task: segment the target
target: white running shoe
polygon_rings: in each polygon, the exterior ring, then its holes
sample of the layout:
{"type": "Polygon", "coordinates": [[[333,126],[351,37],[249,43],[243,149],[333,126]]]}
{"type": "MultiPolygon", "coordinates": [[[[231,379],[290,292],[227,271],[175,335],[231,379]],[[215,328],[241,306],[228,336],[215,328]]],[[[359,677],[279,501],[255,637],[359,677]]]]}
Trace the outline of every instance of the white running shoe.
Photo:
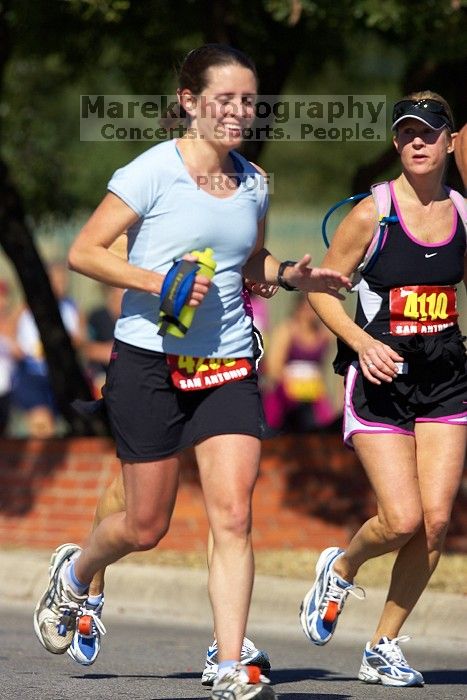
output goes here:
{"type": "Polygon", "coordinates": [[[227,673],[220,679],[215,679],[211,693],[211,698],[215,700],[249,700],[255,698],[259,700],[275,700],[277,697],[267,678],[261,674],[259,667],[255,666],[246,666],[242,664],[237,664],[231,671],[227,673]]]}
{"type": "Polygon", "coordinates": [[[101,649],[101,636],[106,635],[106,629],[101,619],[104,602],[104,596],[101,601],[95,606],[86,601],[85,605],[80,610],[75,631],[72,642],[67,651],[68,655],[75,661],[80,664],[86,666],[92,665],[95,661],[101,649]]]}
{"type": "MultiPolygon", "coordinates": [[[[242,665],[249,666],[251,665],[259,667],[263,675],[269,676],[271,667],[269,657],[266,651],[257,649],[252,641],[245,637],[243,641],[241,652],[241,661],[242,665]]],[[[201,681],[203,686],[212,686],[217,677],[218,665],[218,658],[217,653],[218,651],[216,639],[207,650],[205,665],[202,675],[201,681]]]]}
{"type": "Polygon", "coordinates": [[[76,619],[80,609],[87,599],[87,595],[79,595],[74,592],[64,579],[64,572],[66,565],[82,550],[76,544],[67,543],[57,548],[51,558],[49,568],[49,582],[46,590],[36,606],[34,614],[34,630],[41,644],[50,652],[56,654],[63,654],[71,644],[76,626],[76,619]]]}
{"type": "Polygon", "coordinates": [[[316,578],[312,587],[305,596],[300,608],[300,620],[303,631],[310,641],[317,645],[323,645],[330,641],[337,625],[338,617],[342,610],[348,595],[351,594],[360,599],[365,598],[365,593],[362,588],[345,581],[335,574],[333,570],[333,565],[337,558],[343,554],[345,550],[335,547],[331,547],[324,550],[321,554],[316,565],[316,578]],[[358,595],[354,590],[360,590],[363,595],[358,595]]]}
{"type": "Polygon", "coordinates": [[[362,662],[358,676],[359,680],[369,684],[381,684],[387,686],[424,686],[424,680],[422,674],[409,666],[399,646],[399,642],[406,642],[411,638],[405,635],[392,639],[384,637],[372,648],[368,642],[363,653],[362,662]]]}

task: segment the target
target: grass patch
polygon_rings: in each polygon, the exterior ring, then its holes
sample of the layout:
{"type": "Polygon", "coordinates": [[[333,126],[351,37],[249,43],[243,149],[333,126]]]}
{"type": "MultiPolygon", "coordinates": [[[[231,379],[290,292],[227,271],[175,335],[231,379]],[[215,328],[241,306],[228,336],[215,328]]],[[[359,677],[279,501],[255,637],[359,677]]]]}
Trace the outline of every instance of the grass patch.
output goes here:
{"type": "MultiPolygon", "coordinates": [[[[314,576],[314,569],[319,553],[309,550],[258,550],[255,554],[257,574],[268,575],[305,580],[311,582],[314,576]]],[[[443,592],[467,595],[467,556],[455,554],[444,554],[428,585],[428,589],[443,592]]],[[[174,566],[202,569],[206,568],[206,555],[202,552],[183,552],[160,550],[155,550],[150,552],[132,554],[125,560],[145,565],[174,566]]],[[[357,582],[364,587],[387,588],[395,555],[391,553],[369,561],[361,567],[358,577],[357,582]]]]}

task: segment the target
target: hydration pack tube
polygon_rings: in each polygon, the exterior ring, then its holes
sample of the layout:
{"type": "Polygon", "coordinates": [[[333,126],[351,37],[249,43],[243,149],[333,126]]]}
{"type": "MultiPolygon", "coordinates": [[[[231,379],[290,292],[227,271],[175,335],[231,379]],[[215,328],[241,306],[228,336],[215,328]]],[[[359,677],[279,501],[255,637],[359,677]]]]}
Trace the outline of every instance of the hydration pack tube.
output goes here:
{"type": "Polygon", "coordinates": [[[346,204],[358,201],[368,196],[369,196],[370,192],[366,192],[353,195],[343,199],[333,205],[327,212],[323,219],[321,229],[324,242],[327,248],[331,247],[327,235],[327,231],[326,229],[328,220],[335,210],[346,204]]]}
{"type": "MultiPolygon", "coordinates": [[[[322,226],[322,234],[326,247],[329,248],[329,242],[326,229],[328,219],[336,209],[343,205],[363,199],[371,194],[374,200],[378,218],[378,223],[374,231],[373,237],[363,259],[356,269],[357,278],[365,271],[369,271],[375,263],[383,244],[389,225],[398,221],[398,216],[390,216],[391,206],[391,193],[388,181],[372,184],[370,192],[353,195],[338,202],[330,208],[323,219],[322,226]]],[[[467,206],[463,195],[447,186],[446,190],[463,224],[467,235],[467,206]]]]}
{"type": "Polygon", "coordinates": [[[387,231],[389,224],[398,222],[398,217],[394,215],[390,217],[391,205],[391,194],[388,182],[377,183],[372,185],[370,192],[356,194],[346,198],[338,202],[329,209],[324,218],[322,224],[322,234],[326,246],[329,247],[329,243],[326,230],[326,226],[329,218],[336,209],[345,204],[358,201],[372,195],[375,203],[378,218],[378,222],[374,230],[372,239],[363,259],[354,274],[352,292],[357,288],[363,271],[369,271],[375,264],[382,247],[387,231]]]}

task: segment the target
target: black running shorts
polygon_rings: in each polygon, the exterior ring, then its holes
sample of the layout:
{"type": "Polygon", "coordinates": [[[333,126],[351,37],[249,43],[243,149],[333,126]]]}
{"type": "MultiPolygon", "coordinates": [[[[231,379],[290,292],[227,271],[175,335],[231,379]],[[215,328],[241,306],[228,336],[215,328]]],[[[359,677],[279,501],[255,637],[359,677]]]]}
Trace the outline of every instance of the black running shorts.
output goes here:
{"type": "Polygon", "coordinates": [[[229,434],[243,434],[261,438],[264,427],[264,420],[256,373],[239,380],[227,383],[214,388],[194,391],[182,391],[175,389],[172,383],[165,354],[136,347],[116,340],[108,370],[103,393],[113,435],[116,442],[118,458],[126,462],[147,462],[163,459],[214,435],[229,434]]]}
{"type": "Polygon", "coordinates": [[[376,434],[380,433],[395,433],[413,435],[416,422],[440,422],[455,425],[467,425],[467,360],[456,365],[441,361],[421,366],[407,363],[407,371],[397,376],[391,383],[373,384],[364,377],[358,362],[353,362],[347,371],[344,412],[344,440],[347,445],[352,446],[352,435],[356,433],[376,434]]]}

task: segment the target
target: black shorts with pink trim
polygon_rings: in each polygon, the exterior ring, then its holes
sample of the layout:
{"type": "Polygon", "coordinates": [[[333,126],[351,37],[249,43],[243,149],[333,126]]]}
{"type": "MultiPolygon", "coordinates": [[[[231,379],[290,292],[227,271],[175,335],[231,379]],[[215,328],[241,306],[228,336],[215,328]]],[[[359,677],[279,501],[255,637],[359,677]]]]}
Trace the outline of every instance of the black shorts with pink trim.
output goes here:
{"type": "Polygon", "coordinates": [[[348,368],[345,383],[344,424],[343,422],[344,441],[348,446],[352,447],[352,436],[357,433],[374,434],[396,434],[413,435],[416,422],[435,422],[467,426],[467,359],[465,355],[456,362],[442,361],[432,362],[419,358],[410,358],[409,362],[404,364],[404,372],[399,374],[391,383],[373,384],[365,378],[357,361],[352,362],[348,368]]]}

